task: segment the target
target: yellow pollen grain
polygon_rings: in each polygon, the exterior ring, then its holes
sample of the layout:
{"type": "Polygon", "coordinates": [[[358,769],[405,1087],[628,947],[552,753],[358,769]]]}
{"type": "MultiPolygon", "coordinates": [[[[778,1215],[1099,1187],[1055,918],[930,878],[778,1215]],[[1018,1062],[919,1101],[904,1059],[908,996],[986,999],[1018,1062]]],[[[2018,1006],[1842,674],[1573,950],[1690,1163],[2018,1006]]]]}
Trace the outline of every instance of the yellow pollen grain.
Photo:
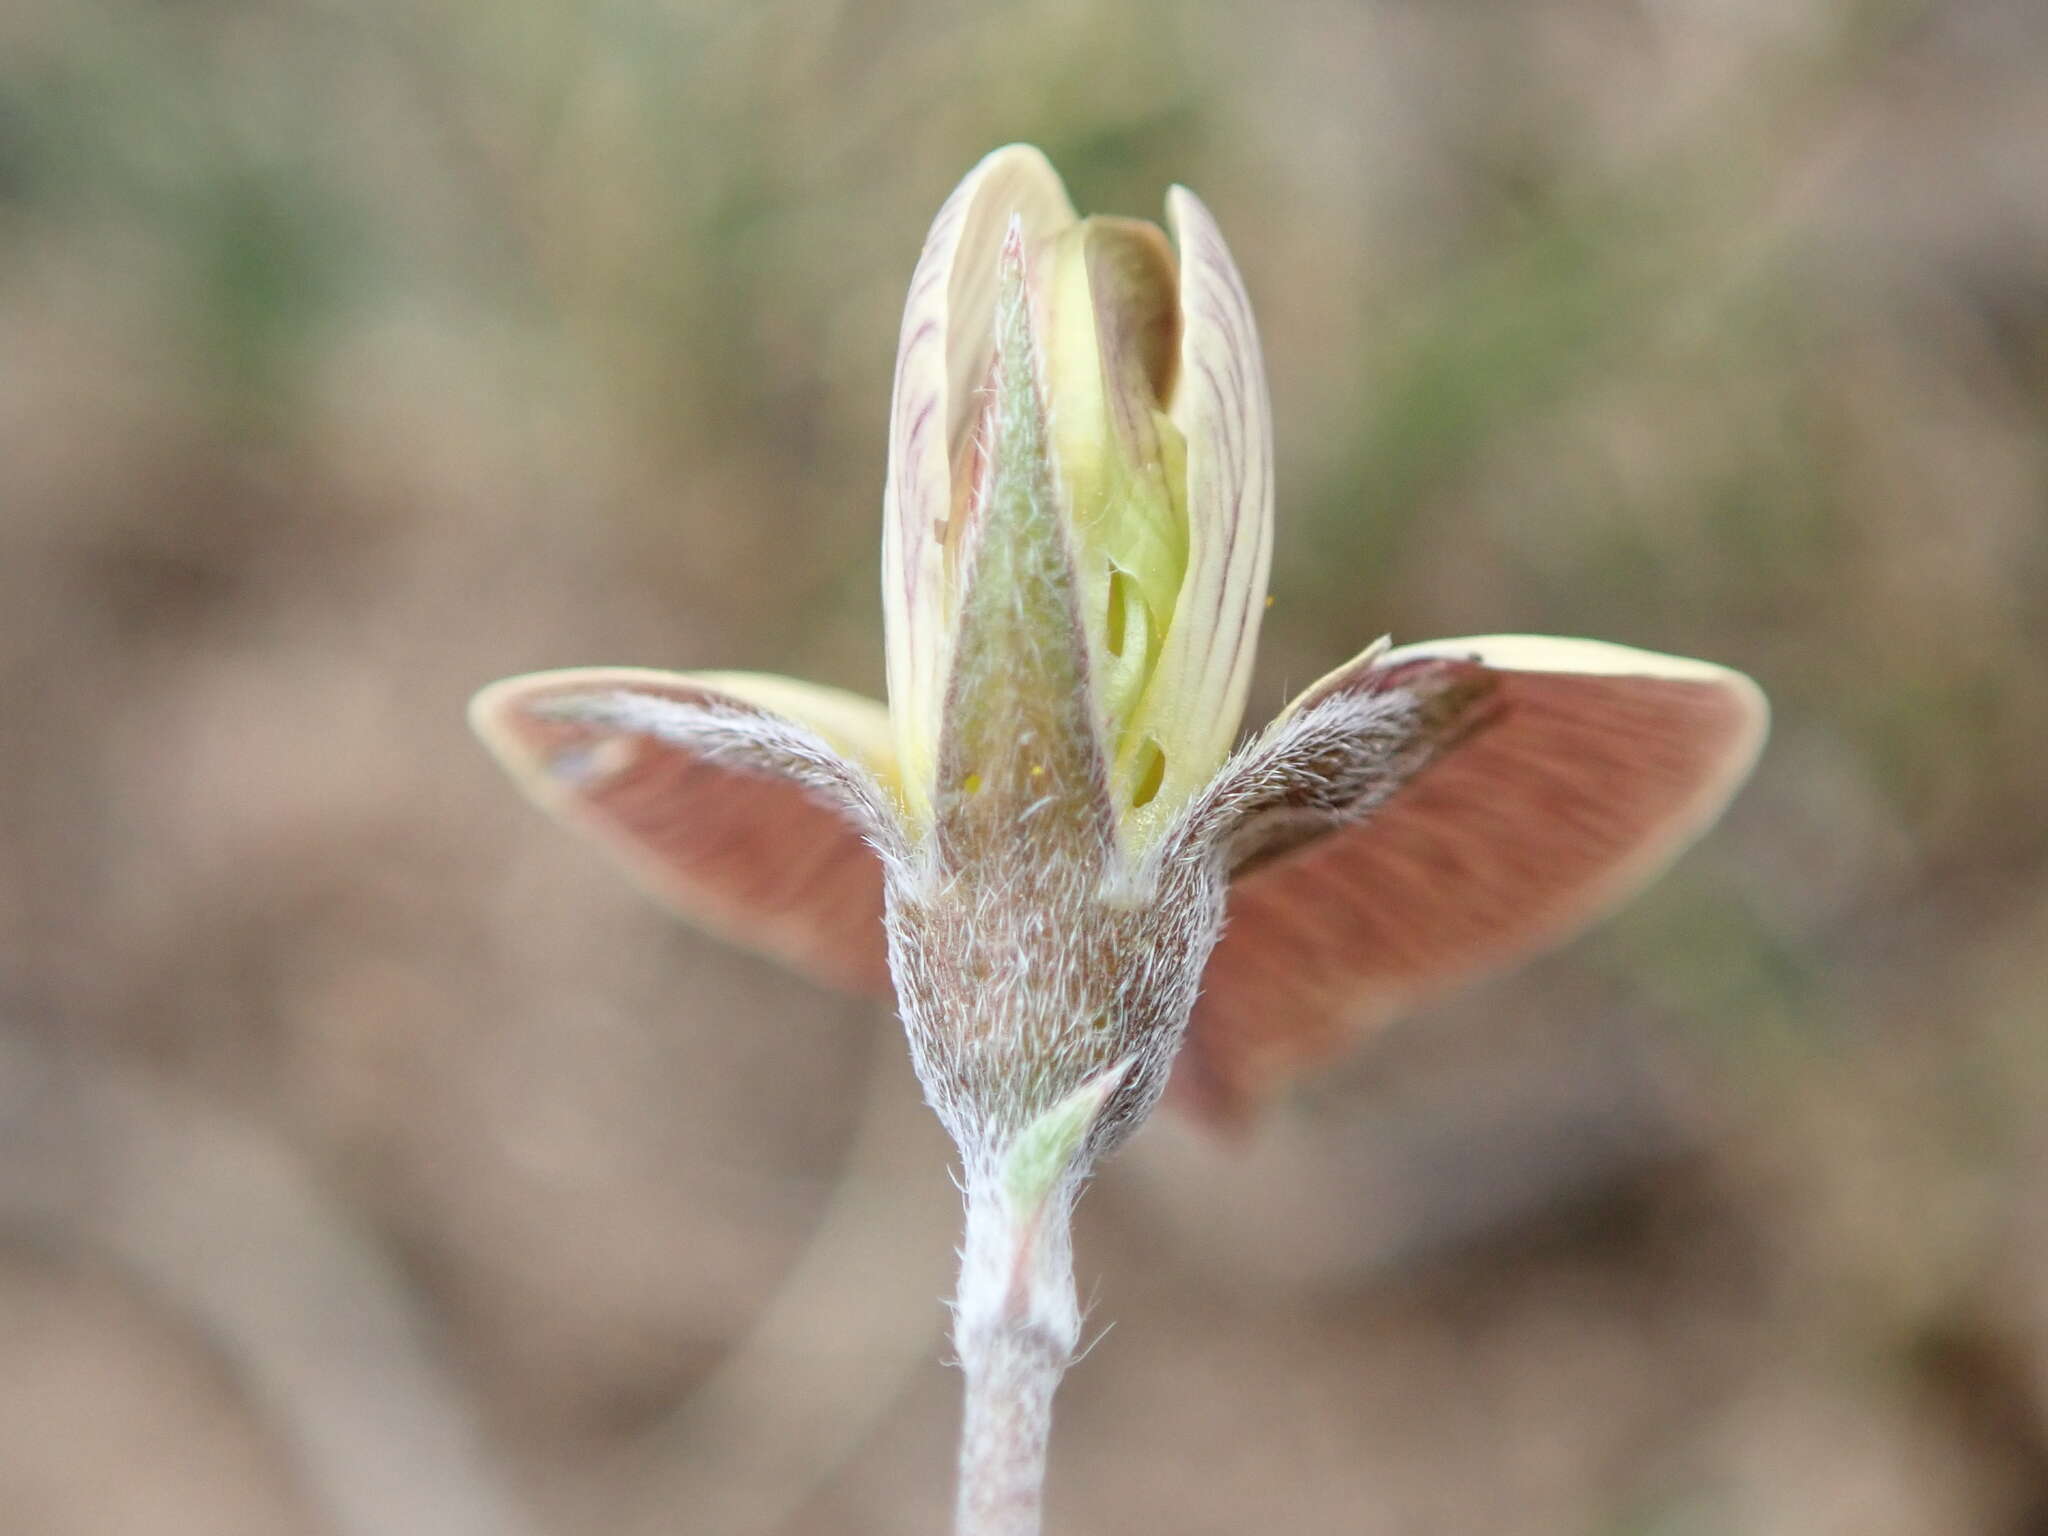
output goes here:
{"type": "Polygon", "coordinates": [[[962,781],[962,787],[965,793],[972,795],[978,793],[984,781],[979,773],[968,773],[962,781]]]}

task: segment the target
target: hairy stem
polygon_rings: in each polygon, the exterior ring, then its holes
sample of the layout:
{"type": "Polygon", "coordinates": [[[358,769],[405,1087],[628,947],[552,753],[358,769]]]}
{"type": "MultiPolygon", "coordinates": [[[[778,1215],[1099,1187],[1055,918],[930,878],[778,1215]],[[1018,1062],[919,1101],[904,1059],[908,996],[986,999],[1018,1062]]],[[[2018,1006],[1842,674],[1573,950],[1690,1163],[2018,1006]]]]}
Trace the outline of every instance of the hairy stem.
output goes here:
{"type": "Polygon", "coordinates": [[[1038,1536],[1053,1395],[1073,1353],[1079,1330],[1069,1231],[1072,1191],[1063,1186],[1022,1212],[990,1180],[969,1178],[966,1234],[955,1315],[955,1344],[966,1381],[955,1536],[1038,1536]]]}

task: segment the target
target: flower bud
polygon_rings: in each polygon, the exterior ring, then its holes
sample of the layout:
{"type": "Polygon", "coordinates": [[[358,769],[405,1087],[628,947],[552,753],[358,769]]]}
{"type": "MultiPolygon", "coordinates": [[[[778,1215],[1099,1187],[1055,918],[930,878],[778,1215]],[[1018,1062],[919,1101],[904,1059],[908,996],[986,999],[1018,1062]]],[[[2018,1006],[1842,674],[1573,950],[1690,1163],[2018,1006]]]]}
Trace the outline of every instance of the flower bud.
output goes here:
{"type": "Polygon", "coordinates": [[[1270,421],[1255,331],[1237,274],[1206,210],[1182,188],[1168,198],[1179,257],[1157,227],[1133,220],[1077,217],[1056,175],[1038,151],[1014,145],[984,159],[940,210],[910,288],[897,367],[883,545],[890,687],[904,799],[913,826],[932,829],[960,817],[989,831],[1058,809],[1075,826],[1094,821],[1128,853],[1140,851],[1225,760],[1238,730],[1263,601],[1271,532],[1270,421]]]}

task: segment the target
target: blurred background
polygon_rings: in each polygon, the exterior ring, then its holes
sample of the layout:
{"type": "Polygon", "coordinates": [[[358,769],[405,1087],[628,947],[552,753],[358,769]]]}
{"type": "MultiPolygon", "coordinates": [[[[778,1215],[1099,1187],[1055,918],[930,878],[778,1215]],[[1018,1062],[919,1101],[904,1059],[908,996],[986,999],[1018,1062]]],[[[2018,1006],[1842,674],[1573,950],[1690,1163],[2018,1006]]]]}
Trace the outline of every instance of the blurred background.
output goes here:
{"type": "Polygon", "coordinates": [[[767,668],[880,691],[877,559],[884,420],[901,294],[932,211],[981,152],[1016,137],[1045,145],[1085,209],[1155,215],[1170,181],[1197,187],[1234,243],[1263,325],[1279,434],[1280,528],[1254,718],[1367,641],[1518,630],[1582,633],[1736,664],[1773,694],[1776,738],[1730,819],[1649,896],[1573,948],[1404,1023],[1304,1089],[1241,1148],[1160,1121],[1107,1171],[1081,1213],[1078,1268],[1103,1340],[1063,1389],[1050,1496],[1052,1530],[1627,1536],[2039,1536],[2048,1514],[2048,10],[2035,0],[1335,0],[1283,5],[617,0],[20,0],[0,11],[0,1532],[401,1536],[938,1532],[945,1524],[957,1384],[941,1356],[957,1202],[891,1020],[681,929],[518,801],[463,728],[466,695],[496,675],[571,662],[767,668]]]}

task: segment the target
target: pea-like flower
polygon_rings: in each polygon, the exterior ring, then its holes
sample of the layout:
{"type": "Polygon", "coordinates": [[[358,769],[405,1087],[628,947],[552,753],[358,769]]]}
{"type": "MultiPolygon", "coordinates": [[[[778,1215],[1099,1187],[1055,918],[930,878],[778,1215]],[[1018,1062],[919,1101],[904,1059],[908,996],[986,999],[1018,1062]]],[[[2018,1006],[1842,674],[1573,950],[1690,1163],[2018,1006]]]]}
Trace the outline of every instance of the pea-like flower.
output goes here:
{"type": "Polygon", "coordinates": [[[1077,214],[1043,156],[1014,145],[980,163],[938,213],[910,286],[894,383],[883,544],[889,704],[761,674],[584,669],[510,679],[478,695],[475,726],[533,799],[597,836],[685,916],[842,986],[896,994],[924,1090],[961,1148],[970,1215],[955,1333],[969,1378],[967,1502],[983,1500],[983,1530],[1012,1490],[974,1474],[977,1401],[986,1431],[1015,1429],[976,1389],[1048,1396],[1076,1336],[1065,1214],[1085,1172],[1167,1093],[1211,1121],[1238,1122],[1290,1075],[1449,984],[1564,938],[1648,880],[1719,813],[1760,750],[1767,712],[1755,685],[1725,668],[1587,640],[1499,636],[1366,648],[1235,751],[1266,589],[1273,516],[1271,420],[1255,327],[1242,281],[1209,211],[1185,188],[1168,195],[1169,227],[1077,214]]]}

